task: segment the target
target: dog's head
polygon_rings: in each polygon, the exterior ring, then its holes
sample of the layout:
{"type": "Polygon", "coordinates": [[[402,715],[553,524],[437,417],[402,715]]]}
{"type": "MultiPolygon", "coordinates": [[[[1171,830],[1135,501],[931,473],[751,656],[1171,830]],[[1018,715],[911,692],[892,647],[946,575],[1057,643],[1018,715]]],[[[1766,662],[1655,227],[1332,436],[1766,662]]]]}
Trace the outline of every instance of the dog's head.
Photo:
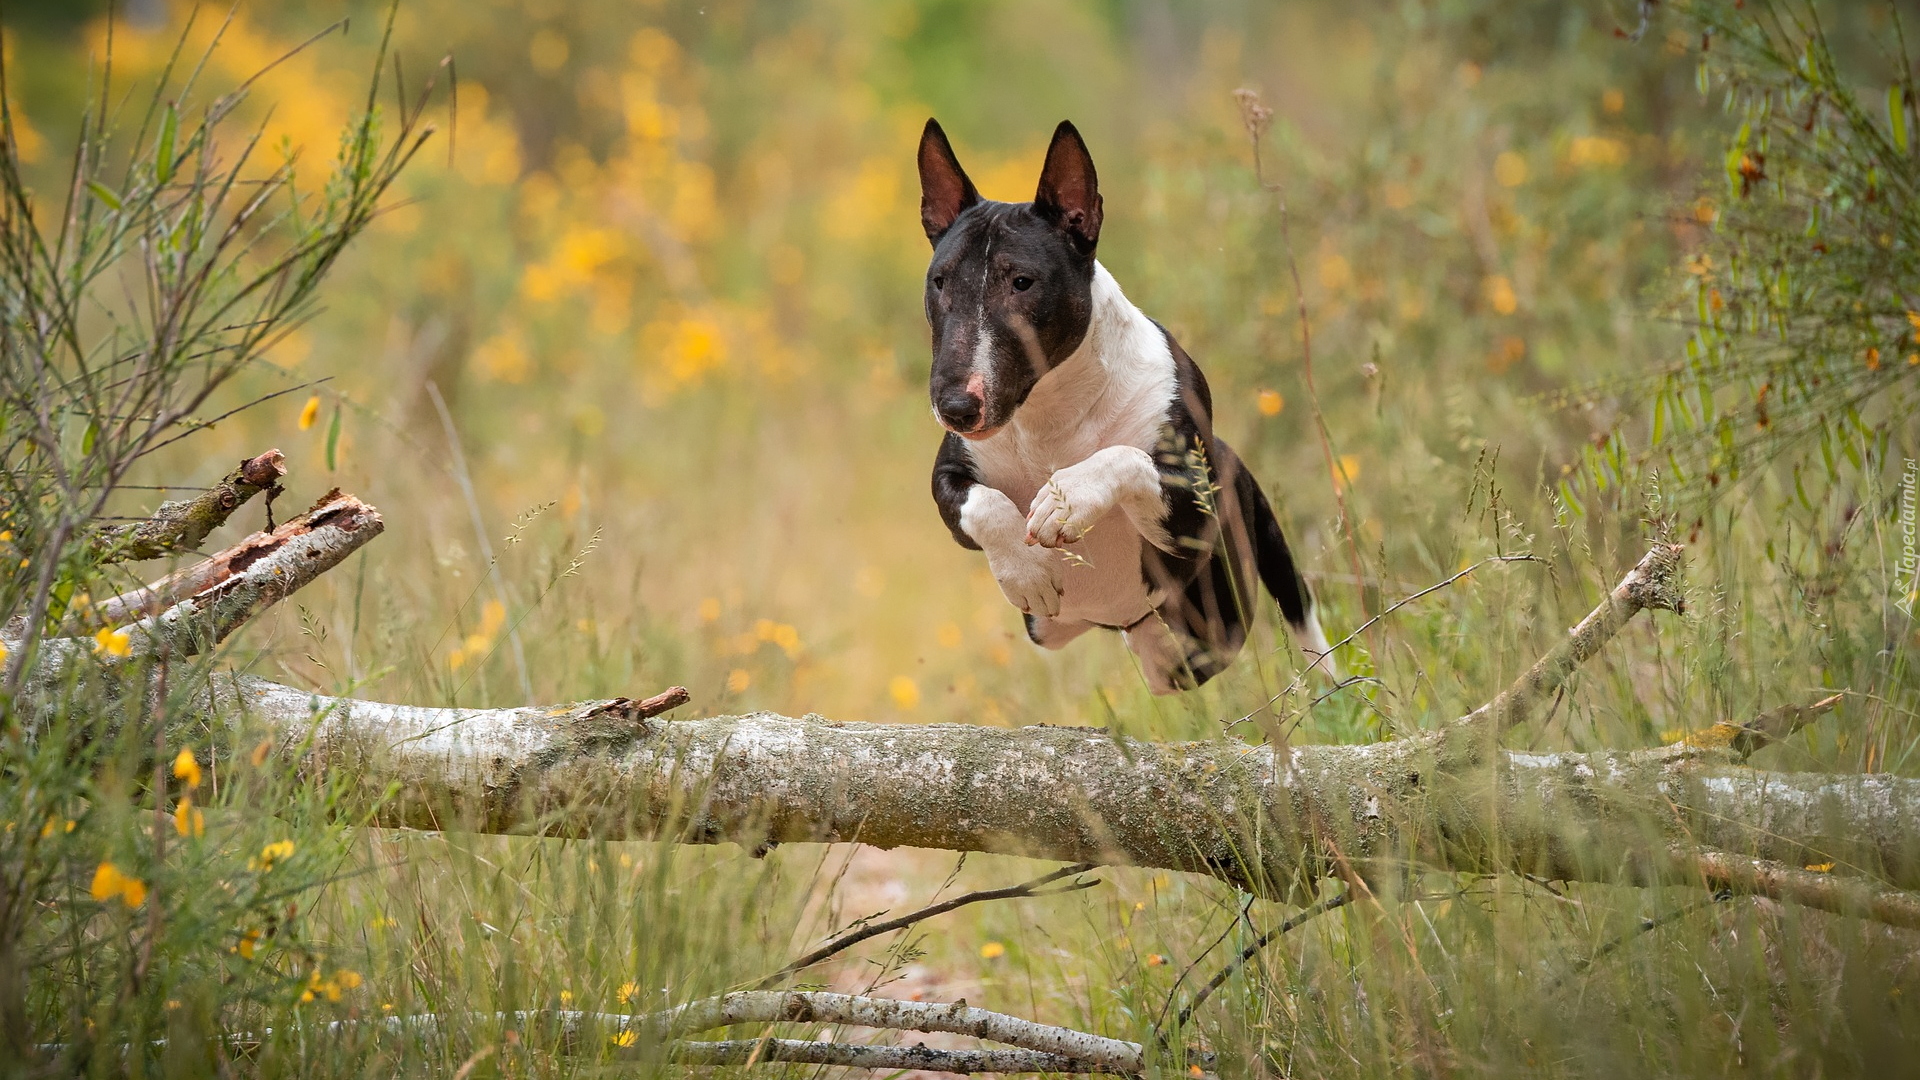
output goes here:
{"type": "Polygon", "coordinates": [[[931,404],[944,428],[972,439],[985,439],[1006,424],[1043,374],[1072,354],[1086,334],[1092,311],[1091,288],[1103,209],[1093,162],[1076,128],[1063,121],[1055,131],[1032,203],[1009,204],[983,200],[962,169],[940,125],[929,119],[918,152],[923,227],[934,248],[925,283],[925,307],[932,333],[931,404]]]}

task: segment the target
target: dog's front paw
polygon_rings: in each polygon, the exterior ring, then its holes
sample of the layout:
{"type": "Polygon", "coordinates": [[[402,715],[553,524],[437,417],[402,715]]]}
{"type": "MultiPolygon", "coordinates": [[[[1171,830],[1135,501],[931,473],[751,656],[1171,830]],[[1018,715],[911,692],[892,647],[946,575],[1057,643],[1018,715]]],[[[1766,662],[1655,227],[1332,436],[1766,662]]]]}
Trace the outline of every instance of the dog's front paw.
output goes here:
{"type": "Polygon", "coordinates": [[[1079,541],[1112,510],[1124,509],[1136,528],[1149,537],[1159,532],[1165,512],[1159,475],[1152,457],[1137,447],[1126,445],[1103,448],[1077,463],[1055,471],[1032,500],[1026,522],[1026,543],[1055,548],[1079,541]]]}
{"type": "Polygon", "coordinates": [[[1083,468],[1084,463],[1055,472],[1033,499],[1026,522],[1026,543],[1047,548],[1058,548],[1077,542],[1113,507],[1112,486],[1098,470],[1083,468]]]}
{"type": "Polygon", "coordinates": [[[1025,613],[1052,617],[1060,614],[1064,575],[1059,557],[1044,549],[1021,546],[998,552],[988,551],[990,570],[1009,603],[1025,613]]]}

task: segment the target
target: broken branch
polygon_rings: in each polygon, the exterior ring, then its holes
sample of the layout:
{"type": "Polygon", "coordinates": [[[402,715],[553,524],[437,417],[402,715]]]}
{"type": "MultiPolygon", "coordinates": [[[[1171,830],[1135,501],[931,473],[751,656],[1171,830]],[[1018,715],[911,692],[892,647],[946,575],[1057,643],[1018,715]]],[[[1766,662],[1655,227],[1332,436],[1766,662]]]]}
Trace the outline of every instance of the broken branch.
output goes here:
{"type": "Polygon", "coordinates": [[[1489,702],[1454,723],[1457,727],[1494,737],[1525,721],[1536,704],[1559,689],[1578,666],[1593,656],[1639,611],[1651,608],[1683,613],[1686,605],[1680,582],[1682,545],[1656,544],[1606,597],[1600,605],[1569,632],[1568,637],[1533,664],[1516,682],[1489,702]]]}
{"type": "Polygon", "coordinates": [[[1091,1064],[1044,1052],[1021,1049],[948,1050],[919,1046],[892,1046],[822,1043],[809,1040],[771,1039],[678,1043],[672,1047],[668,1058],[676,1064],[725,1065],[784,1062],[889,1070],[918,1070],[947,1073],[1004,1073],[1124,1074],[1124,1070],[1091,1064]]]}
{"type": "MultiPolygon", "coordinates": [[[[822,992],[778,991],[748,991],[724,995],[628,1020],[625,1029],[659,1038],[745,1023],[800,1022],[966,1035],[1028,1050],[1051,1054],[1104,1071],[1132,1074],[1145,1071],[1146,1061],[1142,1045],[967,1006],[964,999],[950,1004],[873,998],[822,992]]],[[[1213,1056],[1189,1051],[1189,1059],[1210,1066],[1213,1056]]]]}
{"type": "Polygon", "coordinates": [[[860,942],[889,933],[968,905],[993,900],[1053,895],[1087,889],[1100,884],[1099,879],[1073,882],[1054,890],[1037,891],[1040,887],[1062,878],[1077,875],[1093,869],[1093,863],[1082,863],[1062,868],[1022,884],[998,889],[970,892],[887,921],[871,924],[850,932],[790,963],[761,981],[757,988],[765,989],[784,976],[819,963],[860,942]]]}
{"type": "Polygon", "coordinates": [[[91,552],[102,563],[153,559],[197,547],[213,530],[224,524],[232,513],[261,491],[278,494],[279,481],[286,473],[283,453],[275,448],[244,462],[194,499],[163,502],[147,520],[103,528],[91,538],[91,552]]]}

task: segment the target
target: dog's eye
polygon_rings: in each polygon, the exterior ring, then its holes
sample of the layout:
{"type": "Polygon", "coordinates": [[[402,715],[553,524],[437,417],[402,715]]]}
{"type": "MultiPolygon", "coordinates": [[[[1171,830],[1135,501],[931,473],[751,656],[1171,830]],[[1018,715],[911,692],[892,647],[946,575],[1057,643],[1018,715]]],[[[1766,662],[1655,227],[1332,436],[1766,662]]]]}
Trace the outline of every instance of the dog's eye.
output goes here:
{"type": "Polygon", "coordinates": [[[942,289],[944,284],[944,275],[935,275],[932,279],[932,284],[936,290],[942,289]]]}
{"type": "Polygon", "coordinates": [[[1034,283],[1032,278],[1025,276],[1016,276],[1012,281],[1013,288],[1017,291],[1025,291],[1031,287],[1034,283]]]}

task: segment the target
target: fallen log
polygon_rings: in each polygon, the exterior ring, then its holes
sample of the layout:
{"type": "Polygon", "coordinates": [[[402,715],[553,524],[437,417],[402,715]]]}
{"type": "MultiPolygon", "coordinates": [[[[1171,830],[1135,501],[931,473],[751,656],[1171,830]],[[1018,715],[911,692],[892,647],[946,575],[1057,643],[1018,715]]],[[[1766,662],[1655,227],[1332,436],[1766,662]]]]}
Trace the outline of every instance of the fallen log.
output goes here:
{"type": "MultiPolygon", "coordinates": [[[[1627,883],[1678,881],[1739,889],[1916,926],[1920,908],[1893,894],[1920,887],[1920,783],[1897,777],[1767,773],[1740,765],[1742,756],[1833,705],[1835,698],[1712,729],[1680,746],[1629,752],[1530,754],[1499,750],[1499,734],[1525,719],[1641,610],[1682,608],[1679,548],[1657,545],[1575,629],[1490,704],[1425,734],[1368,745],[1254,746],[1229,738],[1172,745],[1127,739],[1097,728],[863,724],[761,713],[667,722],[652,718],[686,700],[682,690],[645,703],[624,699],[502,709],[429,708],[326,697],[247,676],[213,675],[199,698],[200,718],[252,746],[263,729],[280,752],[314,773],[347,771],[366,780],[341,807],[383,826],[704,843],[847,842],[1017,854],[1076,863],[1136,865],[1209,875],[1257,895],[1281,898],[1326,875],[1343,876],[1376,893],[1418,868],[1627,883]],[[1865,878],[1806,881],[1808,864],[1864,871],[1865,878]]],[[[108,666],[202,654],[259,611],[340,562],[382,530],[379,514],[353,497],[332,491],[305,514],[167,579],[198,590],[175,601],[164,583],[127,610],[154,612],[126,627],[128,646],[108,666]]],[[[48,641],[36,675],[54,679],[96,643],[73,637],[48,641]]]]}

